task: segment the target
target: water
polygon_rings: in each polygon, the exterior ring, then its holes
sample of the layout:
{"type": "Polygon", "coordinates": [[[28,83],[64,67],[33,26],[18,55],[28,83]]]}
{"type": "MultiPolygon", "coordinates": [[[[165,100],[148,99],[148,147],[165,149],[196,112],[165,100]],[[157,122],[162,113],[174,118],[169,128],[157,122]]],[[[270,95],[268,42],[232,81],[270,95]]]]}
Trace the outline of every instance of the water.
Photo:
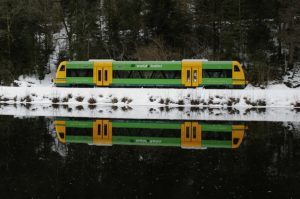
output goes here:
{"type": "Polygon", "coordinates": [[[218,198],[300,198],[300,140],[299,123],[291,122],[278,122],[208,121],[152,120],[104,119],[41,117],[30,117],[16,118],[12,116],[0,116],[0,157],[1,173],[0,184],[0,198],[218,198]],[[182,144],[184,135],[192,138],[201,138],[201,145],[182,144]],[[97,124],[101,124],[101,136],[111,136],[111,139],[96,139],[99,131],[90,129],[91,125],[96,128],[97,124]],[[181,125],[190,126],[190,133],[182,134],[181,125]],[[194,123],[197,127],[196,132],[195,137],[192,132],[194,123]],[[240,137],[241,141],[234,140],[236,136],[240,137]],[[67,128],[63,131],[57,128],[67,128]],[[107,130],[103,128],[107,123],[107,130]]]}

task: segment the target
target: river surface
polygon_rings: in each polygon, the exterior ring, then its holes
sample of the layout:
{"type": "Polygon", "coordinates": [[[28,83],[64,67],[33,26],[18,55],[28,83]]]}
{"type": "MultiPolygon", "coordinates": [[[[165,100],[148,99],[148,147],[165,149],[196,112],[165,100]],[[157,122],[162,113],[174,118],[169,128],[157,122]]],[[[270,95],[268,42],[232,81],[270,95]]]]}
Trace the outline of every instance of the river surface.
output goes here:
{"type": "Polygon", "coordinates": [[[156,198],[300,198],[300,124],[296,122],[235,121],[171,120],[114,119],[84,118],[30,117],[0,116],[0,198],[156,198]]]}

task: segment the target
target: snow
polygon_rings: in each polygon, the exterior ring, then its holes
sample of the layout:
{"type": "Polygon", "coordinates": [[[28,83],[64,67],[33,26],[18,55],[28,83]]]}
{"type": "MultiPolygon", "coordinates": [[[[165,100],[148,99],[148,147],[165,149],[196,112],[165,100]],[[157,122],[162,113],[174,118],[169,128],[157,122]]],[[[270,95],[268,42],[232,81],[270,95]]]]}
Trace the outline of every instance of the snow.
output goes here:
{"type": "Polygon", "coordinates": [[[264,109],[244,108],[239,107],[237,108],[218,108],[196,107],[168,107],[158,106],[154,107],[148,106],[130,106],[126,105],[122,106],[114,106],[76,105],[62,105],[64,106],[45,104],[36,104],[32,105],[26,104],[28,105],[0,105],[0,115],[9,115],[17,117],[35,117],[39,116],[50,117],[69,117],[92,118],[124,119],[138,119],[161,120],[184,120],[191,121],[189,120],[218,121],[252,121],[287,122],[300,123],[300,117],[299,110],[284,108],[268,108],[264,109]]]}
{"type": "Polygon", "coordinates": [[[299,106],[300,100],[300,88],[292,89],[283,84],[281,85],[272,85],[265,89],[262,89],[250,86],[244,89],[218,89],[190,88],[186,89],[154,88],[101,88],[97,87],[91,88],[64,88],[39,86],[31,87],[0,87],[0,102],[11,104],[15,103],[48,104],[54,103],[61,104],[89,104],[94,103],[98,105],[126,105],[135,106],[139,105],[156,106],[166,105],[171,106],[193,106],[226,107],[292,107],[299,106]]]}
{"type": "Polygon", "coordinates": [[[293,69],[286,74],[283,78],[283,80],[284,84],[292,88],[299,88],[300,86],[300,63],[296,63],[293,69]]]}

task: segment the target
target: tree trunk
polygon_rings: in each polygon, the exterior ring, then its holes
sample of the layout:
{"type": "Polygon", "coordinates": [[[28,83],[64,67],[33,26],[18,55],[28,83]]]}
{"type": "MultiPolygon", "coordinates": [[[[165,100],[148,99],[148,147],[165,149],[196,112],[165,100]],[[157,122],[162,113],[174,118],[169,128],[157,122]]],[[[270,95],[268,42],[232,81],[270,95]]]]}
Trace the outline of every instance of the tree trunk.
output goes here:
{"type": "Polygon", "coordinates": [[[289,46],[289,51],[288,64],[288,68],[289,70],[293,68],[294,60],[294,42],[292,41],[290,41],[289,46]]]}

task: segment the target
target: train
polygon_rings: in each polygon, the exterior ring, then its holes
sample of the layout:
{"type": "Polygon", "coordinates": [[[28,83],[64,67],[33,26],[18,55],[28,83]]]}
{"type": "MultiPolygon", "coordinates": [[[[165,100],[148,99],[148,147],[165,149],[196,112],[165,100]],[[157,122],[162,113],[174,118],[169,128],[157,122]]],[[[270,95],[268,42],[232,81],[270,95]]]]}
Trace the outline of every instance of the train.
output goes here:
{"type": "Polygon", "coordinates": [[[74,61],[64,61],[60,63],[57,69],[55,78],[51,80],[58,87],[83,87],[87,86],[94,87],[166,87],[179,88],[214,87],[218,87],[241,88],[245,87],[248,83],[245,78],[245,73],[241,64],[237,61],[216,61],[184,59],[180,61],[126,61],[104,60],[74,61]]]}
{"type": "Polygon", "coordinates": [[[140,146],[154,146],[175,147],[179,147],[183,149],[195,149],[218,148],[229,148],[234,149],[238,148],[241,144],[245,135],[245,131],[248,127],[243,124],[236,124],[215,122],[211,123],[200,121],[181,121],[159,120],[136,120],[130,119],[124,120],[116,119],[88,118],[84,119],[60,118],[56,118],[54,122],[55,128],[56,136],[60,143],[77,143],[101,146],[123,145],[140,146]]]}

